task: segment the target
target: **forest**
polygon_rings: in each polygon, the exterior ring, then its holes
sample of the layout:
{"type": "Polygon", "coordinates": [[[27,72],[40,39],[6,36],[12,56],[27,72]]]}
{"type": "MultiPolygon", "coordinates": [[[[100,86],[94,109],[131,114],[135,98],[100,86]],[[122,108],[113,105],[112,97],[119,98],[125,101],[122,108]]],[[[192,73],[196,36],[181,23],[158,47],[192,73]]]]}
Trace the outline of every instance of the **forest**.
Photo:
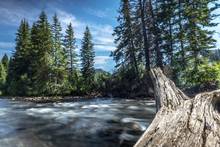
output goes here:
{"type": "Polygon", "coordinates": [[[54,15],[51,24],[48,20],[46,13],[42,11],[37,21],[30,25],[26,19],[22,19],[16,34],[16,44],[15,51],[10,58],[5,54],[2,59],[0,67],[0,85],[2,95],[21,96],[59,96],[74,95],[72,96],[85,95],[114,96],[119,97],[147,97],[153,95],[152,85],[149,73],[150,69],[154,67],[159,67],[163,69],[165,74],[170,78],[182,89],[187,90],[191,93],[219,88],[220,72],[220,52],[216,46],[216,40],[212,37],[216,32],[211,28],[219,25],[215,20],[219,15],[215,13],[219,7],[218,0],[207,0],[203,1],[197,0],[188,0],[184,1],[178,0],[121,0],[117,18],[118,26],[115,27],[114,33],[116,48],[111,54],[116,64],[114,72],[110,73],[94,68],[94,60],[95,54],[92,37],[89,26],[85,28],[84,36],[81,43],[80,53],[77,54],[76,39],[74,35],[74,29],[70,22],[63,35],[60,22],[58,16],[54,15]]]}
{"type": "Polygon", "coordinates": [[[94,62],[95,53],[93,47],[92,36],[88,27],[85,28],[82,44],[82,48],[79,55],[76,54],[76,40],[74,36],[74,32],[71,22],[67,27],[65,35],[61,33],[62,29],[58,18],[56,14],[54,15],[52,24],[49,24],[45,11],[42,11],[37,21],[30,28],[26,19],[22,20],[16,34],[16,50],[12,57],[8,59],[7,55],[3,55],[1,66],[1,82],[2,94],[5,94],[15,96],[48,96],[73,95],[91,94],[94,90],[96,91],[100,90],[101,86],[106,87],[102,84],[109,77],[109,73],[102,71],[95,71],[94,62]],[[80,56],[81,69],[78,69],[78,60],[80,56]]]}
{"type": "Polygon", "coordinates": [[[11,39],[10,33],[16,30],[13,53],[3,55],[0,61],[0,146],[9,147],[57,147],[61,146],[70,147],[132,147],[153,147],[157,146],[170,147],[209,147],[220,146],[220,53],[219,42],[220,0],[115,0],[110,2],[101,0],[57,0],[40,2],[8,0],[9,1],[0,1],[0,30],[4,33],[0,34],[0,46],[10,46],[11,44],[3,41],[11,39]],[[97,66],[96,58],[102,56],[111,60],[100,64],[104,66],[97,66]],[[109,70],[111,65],[114,60],[115,66],[112,71],[109,70]],[[18,25],[10,24],[16,20],[18,25]],[[101,45],[101,50],[98,49],[97,45],[101,45]],[[29,12],[32,8],[34,12],[29,12]],[[6,17],[1,15],[6,13],[6,17]]]}

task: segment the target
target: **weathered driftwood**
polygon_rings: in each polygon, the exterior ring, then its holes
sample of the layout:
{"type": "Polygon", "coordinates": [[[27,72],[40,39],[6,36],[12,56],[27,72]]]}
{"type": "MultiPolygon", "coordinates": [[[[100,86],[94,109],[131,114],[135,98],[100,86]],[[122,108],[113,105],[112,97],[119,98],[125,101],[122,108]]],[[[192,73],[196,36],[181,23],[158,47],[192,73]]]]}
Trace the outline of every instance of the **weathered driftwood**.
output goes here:
{"type": "Polygon", "coordinates": [[[152,123],[147,130],[139,140],[134,147],[216,147],[220,146],[220,90],[205,93],[197,94],[194,98],[190,99],[177,88],[174,83],[165,76],[160,69],[151,69],[151,78],[152,76],[155,91],[155,95],[157,104],[162,105],[152,123]]]}

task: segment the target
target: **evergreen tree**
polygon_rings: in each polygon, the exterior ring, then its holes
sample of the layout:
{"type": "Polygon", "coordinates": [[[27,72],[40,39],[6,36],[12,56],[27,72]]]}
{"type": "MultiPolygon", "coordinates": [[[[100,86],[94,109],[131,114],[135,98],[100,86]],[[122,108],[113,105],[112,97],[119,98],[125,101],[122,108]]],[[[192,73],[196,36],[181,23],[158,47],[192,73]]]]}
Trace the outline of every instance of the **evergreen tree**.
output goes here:
{"type": "Polygon", "coordinates": [[[148,21],[149,21],[147,26],[148,28],[149,33],[152,38],[152,43],[151,48],[152,46],[154,53],[155,51],[155,57],[154,62],[155,60],[155,65],[161,68],[163,68],[163,53],[161,46],[160,48],[161,38],[161,33],[159,27],[159,25],[157,19],[158,19],[157,17],[158,9],[157,0],[156,1],[148,0],[146,3],[147,12],[146,12],[149,18],[148,21]]]}
{"type": "Polygon", "coordinates": [[[68,65],[69,71],[71,76],[73,76],[75,71],[76,71],[77,63],[77,55],[75,49],[76,51],[76,40],[74,36],[74,31],[71,23],[70,23],[67,28],[66,33],[64,40],[64,44],[66,55],[68,58],[68,65]]]}
{"type": "Polygon", "coordinates": [[[127,66],[131,67],[137,76],[138,77],[139,76],[139,72],[137,58],[137,49],[135,46],[135,39],[133,23],[134,23],[133,19],[131,16],[131,6],[129,0],[122,0],[121,3],[118,19],[119,25],[115,28],[114,33],[113,35],[117,37],[115,40],[116,45],[117,43],[117,48],[112,54],[116,62],[118,67],[122,66],[127,66]]]}
{"type": "Polygon", "coordinates": [[[64,49],[62,46],[62,41],[61,43],[62,36],[61,32],[62,30],[61,25],[56,14],[55,15],[53,18],[52,32],[53,46],[52,52],[51,56],[53,57],[52,72],[53,73],[52,78],[52,82],[51,86],[53,87],[53,94],[57,94],[66,93],[65,91],[68,89],[66,89],[68,86],[68,81],[67,62],[67,58],[65,54],[64,49]]]}
{"type": "Polygon", "coordinates": [[[5,88],[6,80],[7,73],[5,67],[1,62],[0,64],[0,94],[3,94],[5,89],[3,88],[5,88]]]}
{"type": "Polygon", "coordinates": [[[188,0],[184,1],[178,0],[121,0],[121,3],[118,20],[119,24],[116,28],[114,33],[117,37],[115,41],[118,45],[116,50],[113,52],[113,56],[118,66],[125,70],[130,60],[127,55],[132,55],[133,51],[138,59],[137,61],[139,68],[143,64],[145,64],[145,69],[149,69],[149,67],[158,66],[162,68],[165,64],[167,66],[163,69],[168,71],[172,79],[180,85],[187,84],[188,82],[188,86],[197,85],[201,83],[203,76],[198,76],[213,70],[206,68],[210,65],[209,54],[210,50],[215,47],[215,41],[212,36],[215,31],[210,31],[210,28],[217,25],[212,21],[218,16],[212,12],[219,8],[218,0],[206,0],[202,1],[198,0],[188,0]],[[133,50],[128,50],[129,40],[134,42],[133,50]],[[131,29],[127,29],[129,25],[131,29]]]}
{"type": "Polygon", "coordinates": [[[8,54],[4,54],[4,56],[2,58],[1,62],[6,70],[6,73],[8,68],[9,63],[9,59],[7,55],[8,54]]]}
{"type": "Polygon", "coordinates": [[[175,46],[175,38],[174,40],[175,34],[176,32],[174,31],[175,19],[176,19],[175,14],[176,2],[175,4],[174,0],[158,0],[157,3],[157,18],[158,28],[160,31],[161,40],[160,45],[161,50],[165,50],[164,51],[166,55],[165,60],[164,62],[169,65],[171,66],[173,65],[175,46]]]}
{"type": "Polygon", "coordinates": [[[132,25],[132,26],[134,33],[133,32],[134,45],[136,49],[137,59],[138,65],[142,64],[145,65],[146,72],[150,70],[151,63],[150,60],[150,43],[147,29],[146,24],[147,20],[146,11],[146,0],[130,0],[131,14],[130,14],[133,22],[132,25]]]}
{"type": "Polygon", "coordinates": [[[217,25],[218,24],[212,22],[215,17],[216,16],[211,13],[218,8],[218,4],[210,7],[210,4],[216,2],[216,0],[203,0],[205,1],[196,0],[190,1],[192,0],[187,0],[185,6],[184,16],[185,16],[187,22],[185,31],[187,38],[187,43],[186,50],[187,54],[186,58],[187,62],[187,67],[185,72],[185,76],[186,84],[194,85],[199,83],[195,82],[198,81],[203,81],[199,78],[203,78],[196,73],[200,73],[200,69],[199,67],[204,64],[208,64],[207,60],[205,59],[208,57],[203,56],[205,51],[206,52],[210,52],[207,50],[209,50],[215,47],[216,40],[214,40],[212,36],[214,32],[209,30],[209,28],[217,25]]]}
{"type": "Polygon", "coordinates": [[[6,81],[8,73],[9,59],[7,55],[8,54],[4,54],[4,56],[2,58],[1,63],[3,67],[1,67],[1,72],[0,70],[1,74],[0,72],[1,76],[0,74],[1,78],[1,82],[2,81],[0,85],[1,92],[2,94],[6,94],[7,92],[6,86],[7,87],[6,83],[7,85],[6,81]]]}
{"type": "Polygon", "coordinates": [[[95,75],[94,62],[95,52],[94,52],[92,40],[92,36],[88,27],[86,27],[86,29],[84,33],[84,36],[82,41],[81,56],[81,63],[82,69],[81,67],[82,77],[83,77],[85,86],[89,89],[87,90],[91,90],[91,89],[93,85],[92,85],[94,81],[94,73],[95,75]]]}
{"type": "Polygon", "coordinates": [[[67,27],[63,42],[65,50],[65,54],[68,62],[67,67],[69,78],[69,79],[71,86],[72,92],[76,91],[75,90],[79,91],[79,79],[77,69],[77,62],[76,45],[76,40],[74,35],[74,31],[71,22],[67,27]]]}
{"type": "Polygon", "coordinates": [[[173,73],[175,73],[175,75],[173,77],[175,76],[175,81],[180,87],[183,82],[183,79],[179,78],[183,76],[183,71],[185,71],[187,66],[186,57],[186,51],[187,53],[186,46],[187,42],[185,30],[186,29],[185,26],[187,26],[187,21],[185,21],[184,10],[184,8],[186,4],[184,1],[178,0],[176,5],[175,18],[176,16],[175,22],[176,20],[175,26],[176,24],[176,30],[174,38],[175,39],[175,44],[176,48],[174,56],[174,63],[172,69],[173,69],[173,73]]]}
{"type": "Polygon", "coordinates": [[[45,12],[41,12],[40,17],[39,15],[39,20],[35,23],[33,25],[31,33],[31,39],[32,45],[31,56],[34,58],[31,60],[31,64],[30,73],[31,75],[33,95],[50,95],[54,93],[53,84],[54,84],[53,79],[53,70],[54,60],[51,54],[52,54],[53,48],[53,43],[51,30],[45,12]]]}
{"type": "Polygon", "coordinates": [[[16,45],[15,52],[12,57],[11,62],[9,65],[9,73],[8,73],[10,78],[6,78],[8,79],[7,83],[9,92],[11,95],[25,95],[29,92],[29,88],[28,69],[30,61],[30,57],[29,54],[31,45],[30,38],[30,31],[29,26],[26,20],[22,20],[20,26],[16,35],[16,45]]]}
{"type": "MultiPolygon", "coordinates": [[[[142,38],[144,46],[145,63],[145,68],[148,72],[149,71],[151,66],[150,63],[150,49],[148,36],[147,31],[146,23],[147,19],[146,14],[146,0],[138,0],[137,6],[138,6],[136,11],[140,10],[139,11],[139,15],[136,17],[138,18],[142,21],[140,21],[141,27],[139,29],[141,28],[142,32],[143,33],[141,33],[143,37],[142,38]]],[[[140,39],[138,39],[139,40],[140,42],[140,39]]]]}

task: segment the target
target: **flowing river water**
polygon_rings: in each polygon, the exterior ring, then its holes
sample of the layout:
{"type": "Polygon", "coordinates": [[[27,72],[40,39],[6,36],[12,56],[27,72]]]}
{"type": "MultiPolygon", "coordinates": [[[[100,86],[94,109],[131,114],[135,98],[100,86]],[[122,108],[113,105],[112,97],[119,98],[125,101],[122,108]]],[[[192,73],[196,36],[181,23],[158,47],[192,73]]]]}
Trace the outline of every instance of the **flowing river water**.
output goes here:
{"type": "Polygon", "coordinates": [[[38,104],[27,102],[12,101],[7,99],[0,99],[0,147],[121,147],[126,147],[133,146],[134,144],[150,124],[155,114],[155,105],[153,101],[143,100],[117,99],[98,99],[84,100],[73,102],[56,103],[38,104]]]}

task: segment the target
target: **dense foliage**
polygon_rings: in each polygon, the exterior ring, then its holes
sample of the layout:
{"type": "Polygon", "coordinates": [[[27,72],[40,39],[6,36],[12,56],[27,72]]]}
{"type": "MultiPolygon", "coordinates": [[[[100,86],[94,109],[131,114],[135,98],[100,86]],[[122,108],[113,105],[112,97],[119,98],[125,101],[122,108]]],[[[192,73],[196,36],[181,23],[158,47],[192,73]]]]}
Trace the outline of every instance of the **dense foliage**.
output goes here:
{"type": "Polygon", "coordinates": [[[210,29],[218,24],[213,21],[217,17],[216,10],[220,7],[217,0],[147,0],[121,0],[119,11],[118,22],[113,34],[115,38],[116,48],[111,55],[117,64],[114,73],[112,74],[94,68],[94,61],[95,53],[92,40],[92,35],[88,27],[85,28],[84,36],[82,40],[82,44],[79,55],[76,51],[76,40],[74,34],[74,30],[71,23],[67,26],[65,34],[62,34],[61,24],[56,14],[54,16],[50,25],[45,12],[41,13],[37,21],[33,23],[31,28],[26,20],[22,20],[16,35],[16,46],[15,51],[10,60],[4,55],[0,64],[0,83],[1,93],[5,94],[22,96],[67,95],[88,95],[96,93],[103,95],[111,95],[121,97],[145,97],[152,93],[152,86],[149,74],[150,67],[161,67],[167,75],[176,82],[178,86],[184,88],[200,86],[205,87],[218,86],[220,81],[220,54],[215,45],[216,41],[212,36],[215,32],[210,29]]]}
{"type": "Polygon", "coordinates": [[[93,86],[94,80],[95,69],[94,68],[94,61],[95,53],[93,48],[92,37],[90,31],[88,27],[86,27],[86,29],[84,33],[84,36],[82,41],[81,56],[81,71],[83,80],[85,87],[84,87],[87,92],[91,90],[93,86]]]}
{"type": "MultiPolygon", "coordinates": [[[[112,77],[117,81],[122,81],[127,85],[138,87],[142,84],[139,79],[143,80],[148,78],[149,76],[148,72],[150,68],[155,66],[163,68],[170,78],[172,78],[180,87],[190,87],[202,85],[218,84],[220,72],[219,67],[219,57],[213,56],[213,49],[215,49],[216,40],[212,37],[215,32],[210,29],[218,24],[213,21],[217,16],[216,11],[219,7],[218,0],[184,0],[186,1],[178,0],[121,0],[121,4],[119,10],[118,22],[119,24],[115,29],[114,34],[116,38],[117,49],[112,54],[117,64],[116,77],[112,77]],[[144,70],[142,70],[145,64],[144,70]],[[134,83],[133,78],[136,82],[134,83]]],[[[117,88],[124,87],[121,85],[113,85],[117,88]]]]}
{"type": "Polygon", "coordinates": [[[52,24],[49,23],[45,12],[42,12],[36,22],[34,22],[31,28],[26,20],[22,20],[16,36],[16,46],[15,51],[9,62],[7,55],[4,55],[0,64],[0,83],[1,93],[10,95],[21,96],[43,96],[66,95],[87,95],[92,94],[95,90],[101,92],[101,87],[106,87],[105,82],[108,75],[102,72],[95,72],[94,65],[94,59],[95,53],[93,49],[92,36],[88,27],[86,27],[82,44],[82,48],[80,53],[82,68],[81,70],[77,68],[76,40],[74,36],[74,31],[71,22],[67,27],[65,35],[63,35],[61,25],[56,14],[54,15],[52,24]]]}

